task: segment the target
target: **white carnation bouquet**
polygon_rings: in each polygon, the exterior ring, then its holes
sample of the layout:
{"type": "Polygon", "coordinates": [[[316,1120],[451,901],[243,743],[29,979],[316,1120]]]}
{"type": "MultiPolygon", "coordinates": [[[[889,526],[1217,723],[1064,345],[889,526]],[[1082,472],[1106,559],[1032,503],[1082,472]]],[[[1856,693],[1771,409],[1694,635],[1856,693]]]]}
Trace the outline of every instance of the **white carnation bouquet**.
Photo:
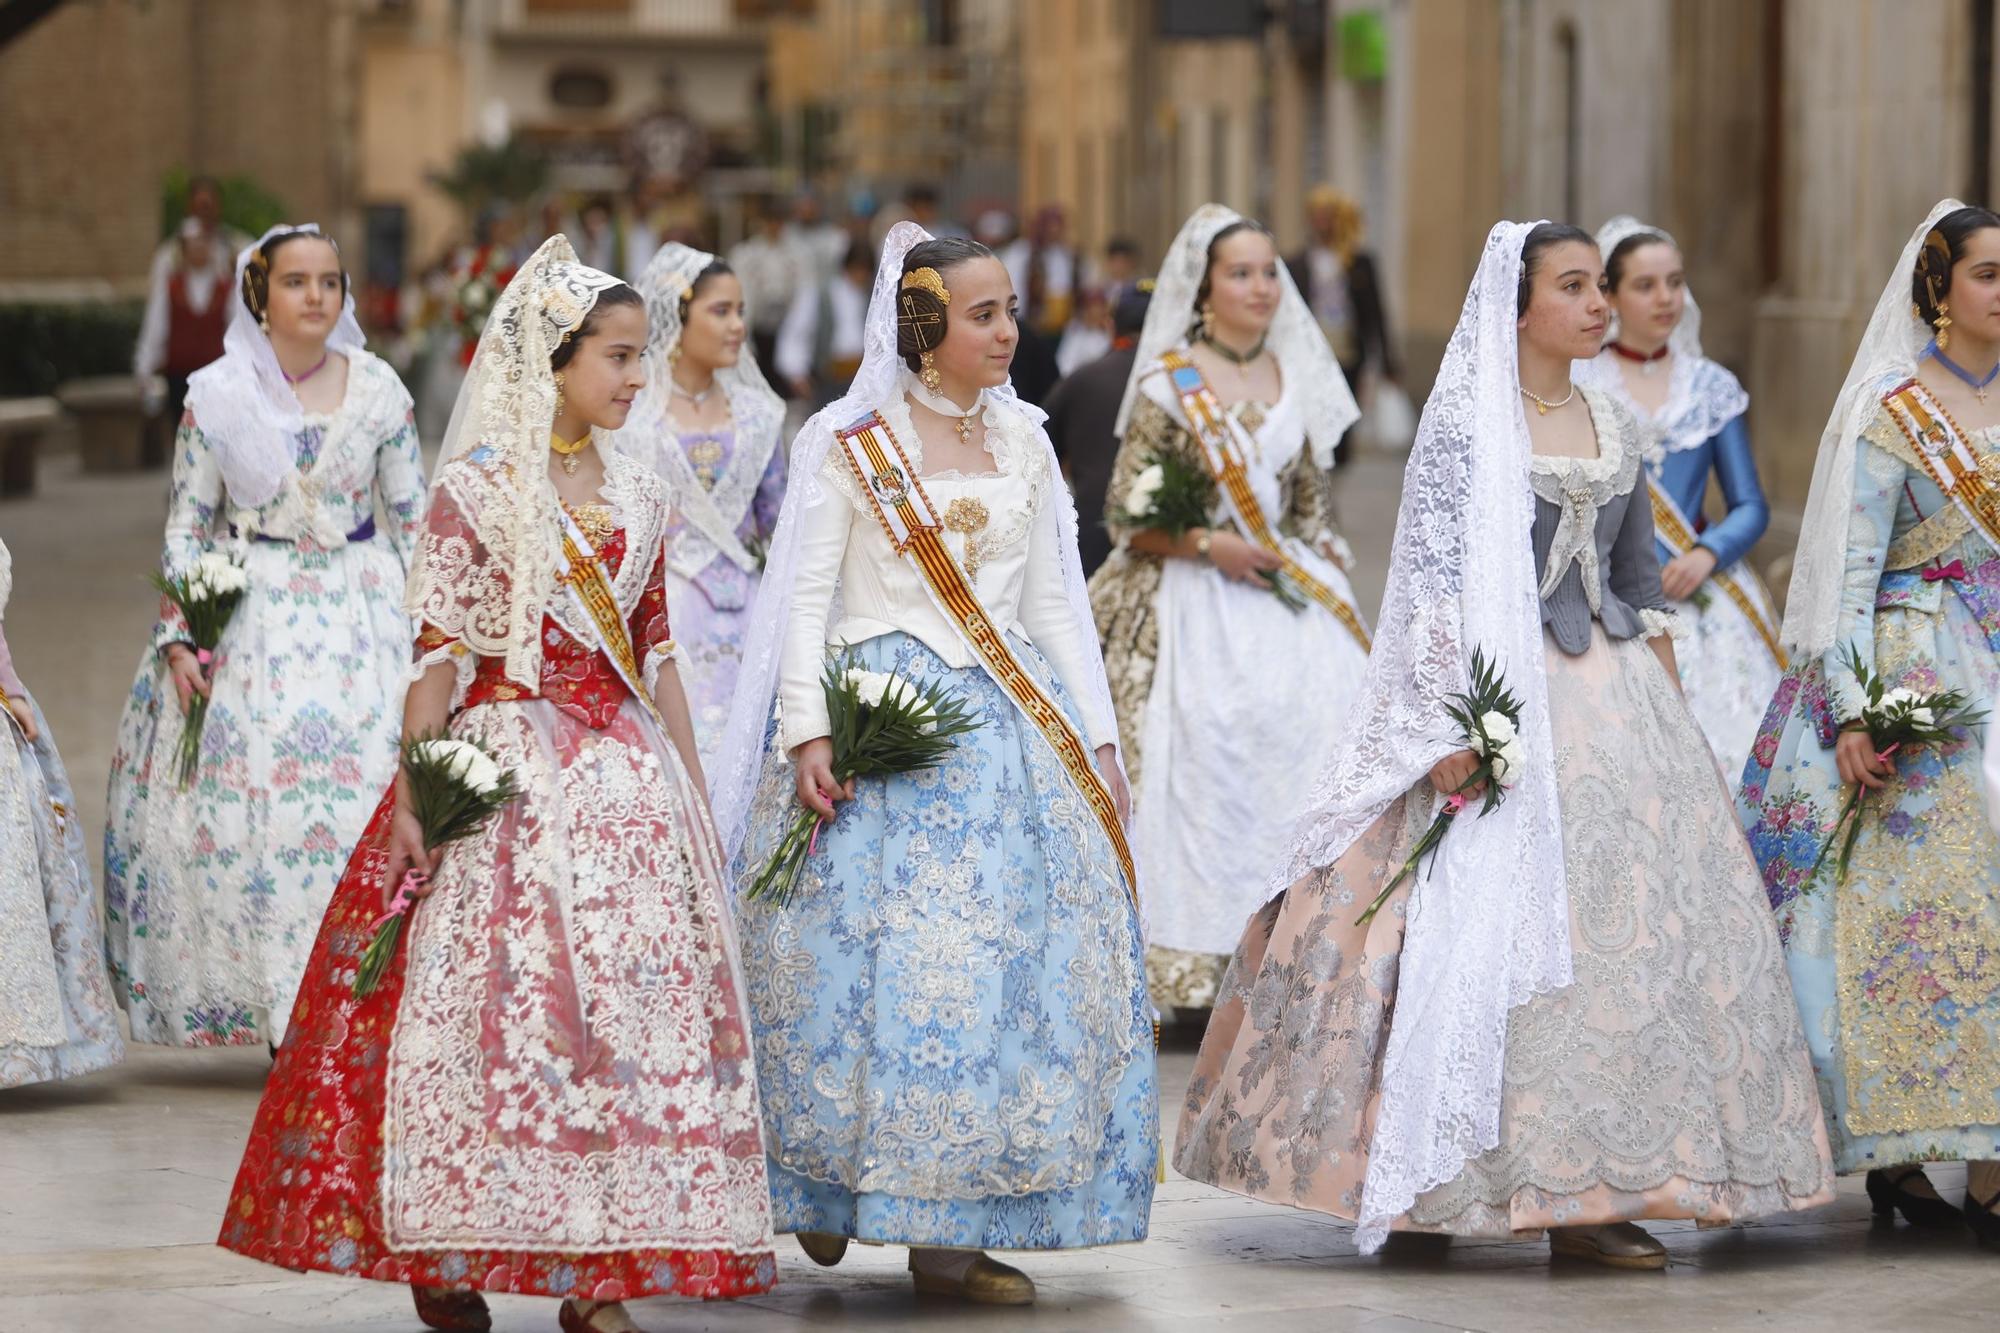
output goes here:
{"type": "MultiPolygon", "coordinates": [[[[955,747],[957,737],[977,730],[983,723],[964,696],[935,682],[923,686],[897,674],[862,669],[848,656],[830,657],[821,681],[827,709],[835,779],[842,784],[856,777],[887,776],[933,768],[955,747]]],[[[795,890],[809,856],[816,851],[822,817],[803,807],[744,896],[751,901],[770,899],[783,906],[795,890]]]]}
{"type": "Polygon", "coordinates": [[[1501,805],[1505,791],[1515,783],[1525,762],[1518,735],[1521,701],[1506,688],[1493,664],[1477,649],[1470,660],[1470,691],[1451,696],[1444,709],[1459,727],[1464,748],[1473,752],[1480,761],[1469,778],[1445,797],[1442,807],[1403,865],[1356,922],[1363,925],[1373,918],[1401,883],[1421,869],[1426,856],[1434,861],[1436,852],[1453,821],[1474,799],[1483,786],[1483,803],[1478,813],[1480,817],[1501,805]]]}
{"type": "MultiPolygon", "coordinates": [[[[1876,761],[1888,764],[1897,754],[1930,745],[1948,746],[1961,739],[1970,728],[1984,721],[1986,713],[1971,706],[1966,691],[1951,689],[1919,692],[1903,686],[1889,687],[1885,678],[1870,669],[1852,643],[1843,648],[1843,663],[1854,676],[1865,700],[1857,725],[1869,735],[1876,761]]],[[[1869,788],[1858,783],[1829,831],[1805,883],[1810,887],[1844,830],[1834,876],[1835,886],[1845,881],[1861,827],[1860,808],[1869,788]]]]}
{"type": "MultiPolygon", "coordinates": [[[[186,628],[186,638],[206,676],[226,627],[248,589],[248,576],[240,562],[228,555],[212,552],[203,554],[182,574],[170,577],[154,573],[152,584],[178,609],[186,628]]],[[[205,721],[210,701],[207,692],[195,691],[189,700],[177,752],[178,781],[183,788],[191,783],[197,770],[205,721]]]]}
{"type": "MultiPolygon", "coordinates": [[[[433,850],[475,834],[495,814],[519,794],[516,776],[476,742],[433,736],[405,740],[402,749],[402,768],[414,814],[421,826],[425,848],[433,850]]],[[[352,992],[357,1000],[374,991],[397,948],[406,918],[414,902],[413,891],[425,882],[427,874],[412,867],[402,878],[360,962],[352,992]]]]}

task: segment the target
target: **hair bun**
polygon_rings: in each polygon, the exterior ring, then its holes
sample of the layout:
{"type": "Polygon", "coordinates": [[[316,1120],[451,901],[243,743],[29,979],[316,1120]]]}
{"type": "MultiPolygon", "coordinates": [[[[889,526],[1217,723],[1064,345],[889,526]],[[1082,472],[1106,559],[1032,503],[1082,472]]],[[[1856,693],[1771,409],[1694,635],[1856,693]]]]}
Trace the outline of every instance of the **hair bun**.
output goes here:
{"type": "Polygon", "coordinates": [[[936,349],[944,340],[946,325],[945,315],[950,296],[938,271],[930,267],[921,267],[904,274],[897,298],[897,351],[906,360],[936,349]]]}

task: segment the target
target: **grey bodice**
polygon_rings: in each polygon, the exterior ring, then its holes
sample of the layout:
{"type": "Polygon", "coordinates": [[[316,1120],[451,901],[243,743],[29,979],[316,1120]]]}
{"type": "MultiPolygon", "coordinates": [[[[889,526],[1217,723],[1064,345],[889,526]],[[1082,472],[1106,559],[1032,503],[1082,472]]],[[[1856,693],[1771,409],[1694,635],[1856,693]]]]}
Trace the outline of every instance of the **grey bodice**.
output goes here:
{"type": "Polygon", "coordinates": [[[1579,387],[1597,432],[1599,458],[1579,459],[1536,456],[1531,461],[1531,481],[1537,501],[1531,542],[1541,590],[1543,622],[1564,652],[1578,656],[1590,646],[1592,619],[1600,621],[1611,639],[1629,639],[1663,632],[1670,612],[1662,590],[1650,503],[1640,483],[1640,458],[1635,421],[1625,409],[1599,390],[1579,387]]]}

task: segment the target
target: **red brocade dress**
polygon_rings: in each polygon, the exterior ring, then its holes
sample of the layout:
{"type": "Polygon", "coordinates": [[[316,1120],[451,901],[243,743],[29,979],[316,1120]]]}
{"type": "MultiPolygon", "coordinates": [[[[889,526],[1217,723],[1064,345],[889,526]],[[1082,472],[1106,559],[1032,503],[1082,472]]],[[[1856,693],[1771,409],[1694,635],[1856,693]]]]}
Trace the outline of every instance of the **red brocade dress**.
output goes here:
{"type": "MultiPolygon", "coordinates": [[[[675,751],[559,588],[543,621],[540,689],[527,691],[426,618],[417,648],[420,663],[453,659],[460,666],[450,735],[478,741],[515,773],[523,794],[471,838],[450,845],[382,983],[360,1002],[350,994],[357,966],[380,918],[394,789],[382,798],[331,900],[239,1170],[218,1243],[262,1262],[399,1283],[605,1301],[675,1294],[721,1300],[766,1291],[776,1279],[759,1109],[730,919],[707,812],[675,751]]],[[[665,508],[656,481],[616,467],[592,538],[648,682],[670,651],[662,547],[665,508]]],[[[483,554],[447,484],[433,504],[423,558],[477,568],[483,554]]]]}

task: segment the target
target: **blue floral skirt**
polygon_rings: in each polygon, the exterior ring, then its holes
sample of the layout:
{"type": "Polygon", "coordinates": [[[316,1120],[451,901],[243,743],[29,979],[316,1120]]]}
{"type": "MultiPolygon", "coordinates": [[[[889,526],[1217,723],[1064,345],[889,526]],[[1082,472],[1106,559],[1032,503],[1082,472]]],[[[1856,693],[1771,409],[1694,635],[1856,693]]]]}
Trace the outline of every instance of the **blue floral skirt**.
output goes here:
{"type": "MultiPolygon", "coordinates": [[[[873,1242],[1003,1249],[1068,1249],[1144,1239],[1158,1156],[1156,1077],[1138,920],[1109,841],[1046,742],[981,668],[952,669],[918,640],[896,631],[855,647],[858,664],[963,692],[984,720],[936,770],[863,781],[826,829],[789,904],[740,902],[740,931],[769,1151],[775,1230],[839,1234],[873,1242]]],[[[792,772],[773,733],[741,860],[733,870],[740,889],[766,860],[796,810],[792,772]]],[[[1017,639],[1016,654],[1074,722],[1078,713],[1039,654],[1017,639]]]]}
{"type": "MultiPolygon", "coordinates": [[[[1737,806],[1777,918],[1818,1081],[1836,1167],[1842,1173],[1921,1160],[2000,1159],[2000,844],[1987,820],[1982,778],[1982,740],[1977,730],[1953,746],[1922,748],[1895,756],[1895,773],[1859,807],[1861,826],[1848,876],[1836,884],[1837,849],[1814,876],[1813,867],[1847,797],[1834,760],[1836,731],[1821,661],[1795,666],[1780,682],[1743,773],[1737,806]]],[[[1943,596],[1929,608],[1903,604],[1888,574],[1875,613],[1875,668],[1894,686],[1964,689],[1980,707],[2000,697],[2000,665],[1980,624],[1959,596],[1943,596]]],[[[1994,743],[1996,723],[1987,723],[1984,744],[1994,743]]]]}

